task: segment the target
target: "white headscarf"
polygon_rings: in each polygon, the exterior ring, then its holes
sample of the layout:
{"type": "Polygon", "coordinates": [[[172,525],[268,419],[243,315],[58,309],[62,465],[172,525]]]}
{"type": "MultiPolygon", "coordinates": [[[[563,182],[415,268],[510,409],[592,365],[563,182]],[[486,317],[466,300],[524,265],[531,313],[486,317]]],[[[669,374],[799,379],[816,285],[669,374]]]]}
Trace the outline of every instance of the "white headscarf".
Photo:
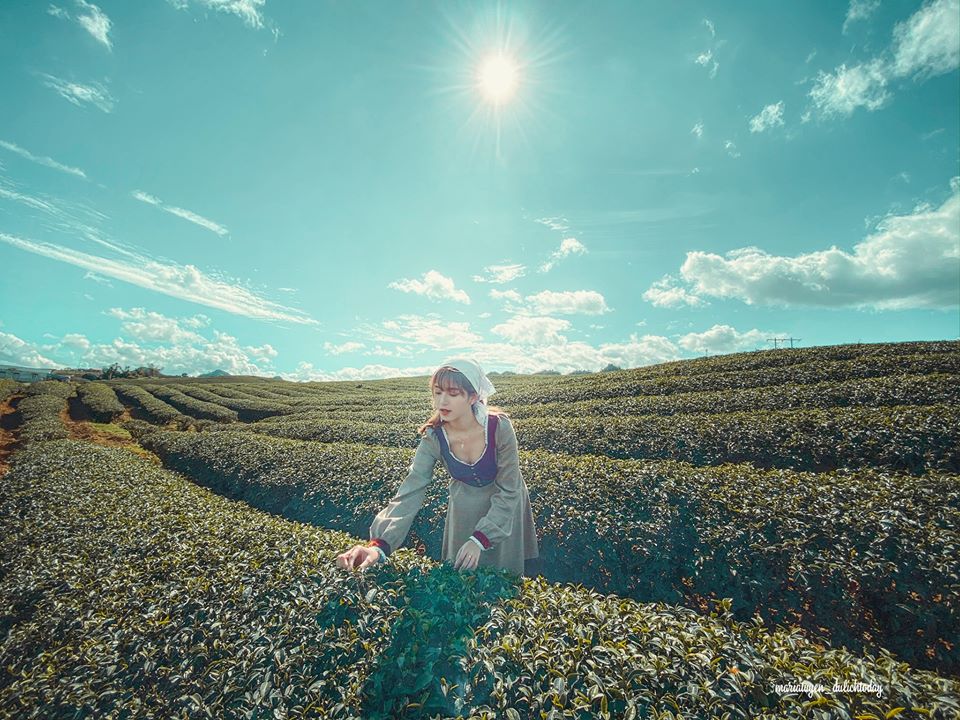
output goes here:
{"type": "Polygon", "coordinates": [[[478,398],[473,407],[474,415],[486,432],[488,413],[486,399],[497,391],[476,360],[464,357],[457,357],[445,361],[441,366],[449,366],[459,371],[467,378],[478,394],[478,398]]]}

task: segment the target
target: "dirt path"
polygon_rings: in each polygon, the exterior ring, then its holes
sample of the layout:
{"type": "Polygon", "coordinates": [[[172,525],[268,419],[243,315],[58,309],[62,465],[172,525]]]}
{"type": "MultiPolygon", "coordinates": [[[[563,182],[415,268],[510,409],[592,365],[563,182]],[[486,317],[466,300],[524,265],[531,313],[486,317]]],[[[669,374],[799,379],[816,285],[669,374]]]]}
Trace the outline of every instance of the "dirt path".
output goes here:
{"type": "Polygon", "coordinates": [[[93,422],[82,402],[75,397],[68,400],[68,406],[60,413],[60,417],[68,431],[70,439],[86,441],[109,447],[125,448],[145,458],[158,465],[162,465],[160,459],[154,454],[139,446],[124,428],[115,423],[121,420],[130,418],[129,408],[113,423],[106,424],[93,422]]]}

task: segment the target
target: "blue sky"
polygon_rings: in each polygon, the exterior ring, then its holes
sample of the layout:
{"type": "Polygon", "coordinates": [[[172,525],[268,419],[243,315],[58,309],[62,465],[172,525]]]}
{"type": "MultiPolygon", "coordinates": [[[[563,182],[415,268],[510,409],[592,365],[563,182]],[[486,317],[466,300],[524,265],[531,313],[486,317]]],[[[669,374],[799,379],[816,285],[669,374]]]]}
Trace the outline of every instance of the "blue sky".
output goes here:
{"type": "Polygon", "coordinates": [[[0,264],[0,363],[45,367],[160,366],[168,374],[223,370],[306,381],[426,374],[451,355],[473,355],[489,371],[596,370],[610,363],[624,367],[773,346],[770,337],[794,337],[799,345],[950,339],[960,336],[960,0],[772,3],[632,2],[280,2],[260,0],[146,0],[135,2],[0,3],[0,264]]]}

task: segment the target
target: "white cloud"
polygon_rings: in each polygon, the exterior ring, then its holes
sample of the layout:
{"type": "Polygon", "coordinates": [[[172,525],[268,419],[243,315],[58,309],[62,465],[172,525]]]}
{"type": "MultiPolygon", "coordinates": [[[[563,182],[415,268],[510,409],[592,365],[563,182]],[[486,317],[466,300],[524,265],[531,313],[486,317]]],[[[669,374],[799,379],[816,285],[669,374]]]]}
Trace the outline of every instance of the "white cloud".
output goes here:
{"type": "MultiPolygon", "coordinates": [[[[511,343],[485,343],[477,352],[478,359],[486,369],[503,368],[522,373],[531,373],[546,369],[552,369],[564,373],[580,370],[597,371],[610,364],[623,368],[637,367],[679,359],[680,353],[675,344],[665,337],[648,335],[641,337],[631,333],[628,341],[620,343],[604,343],[596,347],[584,342],[566,342],[535,346],[521,346],[511,343]]],[[[491,401],[496,405],[496,394],[491,401]]]]}
{"type": "Polygon", "coordinates": [[[183,329],[180,320],[138,307],[127,310],[115,307],[110,309],[104,314],[123,320],[121,327],[123,332],[139,341],[146,342],[162,342],[174,344],[191,343],[198,343],[204,340],[198,333],[183,329]]]}
{"type": "Polygon", "coordinates": [[[96,273],[92,271],[88,271],[82,278],[92,280],[100,284],[106,285],[108,287],[113,287],[112,283],[106,278],[101,277],[96,273]]]}
{"type": "MultiPolygon", "coordinates": [[[[474,354],[486,371],[505,369],[522,373],[531,373],[546,369],[553,369],[563,373],[579,370],[597,371],[611,363],[622,368],[636,367],[679,359],[680,355],[677,347],[667,337],[647,335],[641,338],[632,333],[628,341],[621,343],[605,343],[597,347],[581,342],[562,342],[545,345],[521,345],[513,343],[486,342],[476,347],[474,354]]],[[[280,373],[288,380],[368,380],[394,377],[429,376],[443,359],[438,357],[436,362],[415,367],[403,368],[381,365],[368,365],[361,368],[348,367],[332,372],[319,370],[309,363],[302,363],[292,374],[280,373]]],[[[491,402],[495,405],[497,395],[493,394],[491,402]]]]}
{"type": "Polygon", "coordinates": [[[207,316],[201,313],[198,313],[190,317],[180,319],[180,323],[186,327],[197,328],[209,326],[211,323],[211,319],[207,316]]]}
{"type": "Polygon", "coordinates": [[[78,333],[65,334],[60,340],[45,346],[66,359],[57,366],[84,367],[105,367],[115,362],[122,366],[150,366],[162,368],[164,374],[175,375],[186,373],[195,375],[218,368],[235,375],[276,375],[270,364],[278,353],[271,345],[241,347],[234,336],[213,329],[213,338],[184,331],[181,326],[192,323],[198,319],[203,320],[205,315],[177,320],[139,307],[128,311],[113,307],[107,314],[122,320],[122,331],[129,337],[116,337],[111,342],[97,343],[78,333]]]}
{"type": "Polygon", "coordinates": [[[525,273],[525,266],[521,264],[513,264],[509,265],[491,265],[484,268],[484,272],[488,274],[486,277],[479,275],[472,276],[475,282],[506,283],[523,276],[525,273]]]}
{"type": "Polygon", "coordinates": [[[691,133],[698,137],[702,137],[704,129],[704,125],[703,125],[702,121],[696,123],[691,130],[691,133]]]}
{"type": "Polygon", "coordinates": [[[824,117],[849,116],[860,106],[872,111],[882,108],[892,96],[888,87],[893,81],[911,78],[920,81],[955,70],[960,64],[960,0],[934,0],[924,5],[905,21],[897,24],[894,29],[891,48],[879,56],[848,68],[844,63],[832,73],[819,72],[816,84],[809,93],[814,106],[824,117]]]}
{"type": "Polygon", "coordinates": [[[846,34],[850,25],[854,22],[866,20],[873,14],[880,5],[880,0],[851,0],[842,29],[842,33],[846,34]]]}
{"type": "Polygon", "coordinates": [[[706,304],[701,298],[680,285],[675,277],[669,274],[654,283],[649,289],[643,293],[642,298],[658,307],[674,308],[685,306],[699,307],[706,304]]]}
{"type": "Polygon", "coordinates": [[[245,346],[244,350],[256,359],[265,364],[269,364],[273,358],[277,357],[279,353],[276,349],[272,347],[269,343],[266,343],[261,346],[245,346]]]}
{"type": "Polygon", "coordinates": [[[708,19],[704,18],[703,22],[708,29],[712,37],[716,37],[716,32],[714,24],[708,19]]]}
{"type": "Polygon", "coordinates": [[[600,314],[612,311],[607,306],[603,297],[599,292],[586,290],[557,292],[547,290],[526,297],[526,302],[533,313],[538,315],[561,314],[600,314]]]}
{"type": "Polygon", "coordinates": [[[159,198],[139,190],[135,190],[130,194],[136,199],[146,203],[159,207],[165,211],[211,231],[221,236],[227,235],[229,232],[226,227],[193,212],[179,207],[166,205],[159,198]]]}
{"type": "Polygon", "coordinates": [[[792,257],[772,255],[755,246],[729,251],[725,257],[705,252],[688,252],[680,274],[691,285],[693,294],[739,299],[749,304],[768,305],[869,308],[879,309],[954,308],[960,303],[960,178],[951,182],[951,195],[939,208],[919,207],[910,215],[889,216],[879,223],[875,231],[849,252],[833,247],[792,257]]]}
{"type": "Polygon", "coordinates": [[[741,154],[737,149],[735,144],[730,140],[724,142],[724,147],[728,154],[733,158],[739,158],[741,154]]]}
{"type": "Polygon", "coordinates": [[[87,3],[83,0],[76,0],[76,3],[84,13],[77,16],[77,22],[92,36],[109,50],[113,48],[109,37],[109,33],[111,26],[111,21],[101,9],[95,5],[87,3]]]}
{"type": "MultiPolygon", "coordinates": [[[[112,24],[109,18],[98,6],[88,3],[83,0],[75,0],[75,4],[80,8],[80,12],[76,15],[76,22],[95,39],[109,50],[112,50],[112,44],[109,37],[109,32],[112,24]]],[[[71,16],[67,10],[58,6],[50,5],[47,10],[48,14],[60,19],[69,20],[71,16]]]]}
{"type": "Polygon", "coordinates": [[[0,197],[15,201],[32,208],[56,215],[60,212],[58,208],[50,202],[33,197],[8,188],[0,187],[0,197]]]}
{"type": "Polygon", "coordinates": [[[62,364],[40,353],[37,347],[12,334],[0,331],[0,363],[33,368],[60,368],[62,364]]]}
{"type": "Polygon", "coordinates": [[[891,96],[887,89],[888,79],[886,66],[882,60],[874,60],[867,63],[848,68],[844,63],[832,73],[819,72],[816,84],[809,93],[815,107],[823,117],[850,116],[859,106],[871,111],[881,108],[891,96]]]}
{"type": "Polygon", "coordinates": [[[375,342],[425,347],[434,349],[457,348],[469,348],[477,345],[483,339],[471,330],[468,322],[455,322],[443,320],[435,313],[427,316],[401,315],[395,320],[384,321],[379,325],[362,325],[356,329],[355,334],[375,342]]]}
{"type": "Polygon", "coordinates": [[[215,222],[188,210],[173,206],[163,208],[168,212],[214,232],[221,236],[228,234],[229,230],[215,222]]]}
{"type": "Polygon", "coordinates": [[[568,320],[546,317],[521,316],[513,317],[506,321],[491,328],[491,332],[505,338],[511,342],[523,345],[541,345],[561,343],[566,342],[566,338],[559,333],[568,329],[572,326],[568,320]]]}
{"type": "Polygon", "coordinates": [[[936,0],[925,5],[904,22],[896,24],[893,33],[895,47],[892,67],[893,73],[899,77],[917,76],[920,80],[953,71],[960,65],[960,0],[936,0]]]}
{"type": "MultiPolygon", "coordinates": [[[[403,368],[378,364],[370,364],[359,368],[345,367],[335,371],[327,371],[316,368],[312,363],[304,361],[300,363],[292,373],[279,373],[282,378],[289,381],[309,382],[342,381],[350,380],[357,381],[383,379],[387,378],[429,376],[437,368],[432,365],[426,365],[418,367],[407,367],[403,368]]],[[[425,385],[423,394],[427,396],[427,389],[425,385]]]]}
{"type": "Polygon", "coordinates": [[[575,238],[571,237],[562,239],[559,249],[553,252],[548,259],[539,268],[539,272],[547,272],[551,270],[556,263],[572,254],[584,254],[587,252],[586,247],[575,238]]]}
{"type": "Polygon", "coordinates": [[[132,192],[132,196],[136,199],[149,204],[157,206],[161,206],[163,205],[162,201],[157,198],[142,191],[137,190],[132,192]]]}
{"type": "MultiPolygon", "coordinates": [[[[261,10],[265,4],[265,0],[193,0],[197,3],[205,7],[216,11],[234,15],[238,17],[248,26],[255,29],[261,29],[264,24],[261,10]]],[[[186,10],[189,5],[189,0],[169,0],[170,4],[179,10],[186,10]]]]}
{"type": "Polygon", "coordinates": [[[582,314],[600,314],[612,311],[607,306],[603,296],[595,291],[586,290],[555,292],[550,290],[523,297],[515,290],[501,291],[492,288],[489,295],[494,299],[506,301],[505,309],[509,312],[519,315],[582,314]]]}
{"type": "Polygon", "coordinates": [[[494,288],[490,290],[490,297],[494,299],[501,299],[516,303],[522,302],[522,297],[516,290],[511,290],[501,291],[494,288]]]}
{"type": "Polygon", "coordinates": [[[435,270],[429,270],[424,275],[422,280],[410,279],[403,279],[389,283],[388,288],[395,289],[405,292],[418,294],[437,301],[450,300],[470,305],[470,299],[465,291],[456,289],[454,281],[435,270]]]}
{"type": "Polygon", "coordinates": [[[551,229],[561,232],[565,232],[569,230],[569,221],[563,217],[551,217],[549,218],[544,218],[536,219],[535,222],[545,225],[551,229]]]}
{"type": "Polygon", "coordinates": [[[365,344],[354,341],[348,341],[338,345],[333,343],[327,342],[324,343],[324,350],[335,355],[351,352],[364,348],[365,344]]]}
{"type": "Polygon", "coordinates": [[[709,77],[712,79],[716,77],[719,67],[719,63],[714,59],[712,50],[707,50],[700,54],[695,61],[697,64],[709,69],[709,77]]]}
{"type": "Polygon", "coordinates": [[[87,350],[91,347],[91,343],[87,337],[78,333],[67,333],[61,340],[61,344],[66,347],[73,348],[79,351],[83,352],[87,350]]]}
{"type": "Polygon", "coordinates": [[[765,106],[761,112],[750,120],[750,129],[752,133],[762,132],[769,128],[780,126],[784,126],[783,115],[783,109],[784,103],[781,101],[777,103],[765,106]]]}
{"type": "Polygon", "coordinates": [[[65,99],[78,107],[82,107],[84,103],[92,104],[104,112],[108,113],[112,111],[115,101],[106,88],[98,82],[91,85],[85,85],[68,81],[46,74],[41,74],[45,79],[44,84],[53,89],[65,99]]]}
{"type": "Polygon", "coordinates": [[[33,162],[70,174],[86,179],[86,175],[84,171],[80,169],[62,164],[48,157],[40,156],[36,156],[13,143],[0,140],[0,146],[33,162]]]}
{"type": "Polygon", "coordinates": [[[278,304],[261,297],[242,286],[211,277],[192,265],[181,266],[170,262],[164,262],[137,254],[129,260],[120,260],[94,255],[51,243],[31,241],[0,232],[0,240],[20,249],[73,265],[144,288],[239,315],[260,319],[286,321],[301,324],[318,324],[315,320],[298,310],[278,304]]]}
{"type": "Polygon", "coordinates": [[[679,338],[678,345],[689,352],[700,353],[710,352],[717,353],[727,353],[741,351],[754,348],[763,345],[771,334],[754,329],[744,332],[740,332],[728,325],[716,324],[708,330],[700,333],[688,333],[679,338]]]}

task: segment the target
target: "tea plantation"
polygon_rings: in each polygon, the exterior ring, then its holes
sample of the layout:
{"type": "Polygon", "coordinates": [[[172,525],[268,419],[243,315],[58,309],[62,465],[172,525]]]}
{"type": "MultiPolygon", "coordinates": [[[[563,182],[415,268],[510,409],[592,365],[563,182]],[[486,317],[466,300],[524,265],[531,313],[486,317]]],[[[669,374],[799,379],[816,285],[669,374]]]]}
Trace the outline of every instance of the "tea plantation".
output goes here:
{"type": "Polygon", "coordinates": [[[450,478],[440,464],[406,543],[385,563],[360,572],[337,569],[334,557],[367,537],[369,524],[406,476],[431,404],[426,377],[356,382],[298,383],[239,377],[19,383],[0,381],[4,453],[0,455],[0,718],[737,718],[957,718],[960,706],[960,342],[919,342],[761,351],[578,376],[493,375],[495,404],[513,419],[539,538],[542,573],[529,579],[486,567],[461,573],[438,561],[450,478]]]}

